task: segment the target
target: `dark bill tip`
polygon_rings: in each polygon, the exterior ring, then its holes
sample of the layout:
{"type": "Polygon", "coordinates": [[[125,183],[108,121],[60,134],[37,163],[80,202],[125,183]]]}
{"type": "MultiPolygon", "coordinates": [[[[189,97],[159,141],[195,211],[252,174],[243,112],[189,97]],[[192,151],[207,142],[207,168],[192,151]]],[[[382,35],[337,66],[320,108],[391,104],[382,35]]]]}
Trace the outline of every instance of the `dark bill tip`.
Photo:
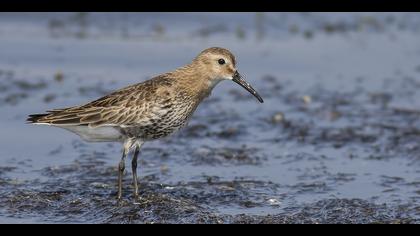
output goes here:
{"type": "Polygon", "coordinates": [[[234,75],[232,80],[236,83],[238,84],[245,89],[250,93],[257,98],[260,103],[262,103],[264,102],[260,95],[256,92],[256,91],[249,83],[245,81],[239,73],[237,70],[234,75]]]}

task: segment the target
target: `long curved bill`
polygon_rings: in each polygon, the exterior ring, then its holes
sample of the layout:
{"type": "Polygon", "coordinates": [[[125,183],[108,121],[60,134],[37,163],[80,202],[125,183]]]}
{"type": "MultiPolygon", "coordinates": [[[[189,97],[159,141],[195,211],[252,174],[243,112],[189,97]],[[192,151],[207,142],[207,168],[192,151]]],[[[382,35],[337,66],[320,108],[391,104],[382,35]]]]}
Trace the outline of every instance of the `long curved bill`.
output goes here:
{"type": "Polygon", "coordinates": [[[256,91],[249,83],[245,81],[239,73],[240,72],[236,71],[232,79],[235,82],[252,94],[252,95],[256,97],[260,103],[263,103],[263,99],[261,97],[256,91]]]}

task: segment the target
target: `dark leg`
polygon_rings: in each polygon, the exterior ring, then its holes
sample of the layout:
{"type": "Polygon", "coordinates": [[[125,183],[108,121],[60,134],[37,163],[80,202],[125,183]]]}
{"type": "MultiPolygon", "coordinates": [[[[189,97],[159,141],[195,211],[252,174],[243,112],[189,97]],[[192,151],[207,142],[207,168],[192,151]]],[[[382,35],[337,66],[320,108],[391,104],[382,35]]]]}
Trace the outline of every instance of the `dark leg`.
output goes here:
{"type": "Polygon", "coordinates": [[[140,149],[139,145],[138,147],[137,145],[133,156],[132,163],[132,172],[133,176],[134,192],[134,198],[136,199],[138,196],[138,188],[137,171],[137,162],[138,156],[140,149]]]}
{"type": "Polygon", "coordinates": [[[117,199],[120,200],[121,200],[122,194],[122,183],[123,175],[125,168],[125,163],[126,151],[124,148],[122,157],[119,163],[119,168],[118,185],[118,194],[117,199]]]}

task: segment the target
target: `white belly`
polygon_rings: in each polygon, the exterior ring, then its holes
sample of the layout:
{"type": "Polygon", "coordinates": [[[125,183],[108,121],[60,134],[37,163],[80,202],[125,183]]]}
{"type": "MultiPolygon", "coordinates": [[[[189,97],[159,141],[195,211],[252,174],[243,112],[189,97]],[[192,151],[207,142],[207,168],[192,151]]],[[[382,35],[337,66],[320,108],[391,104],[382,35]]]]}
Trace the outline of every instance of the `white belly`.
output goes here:
{"type": "Polygon", "coordinates": [[[86,125],[87,126],[78,126],[74,125],[76,126],[56,126],[70,131],[78,135],[84,140],[90,142],[103,142],[122,141],[124,138],[119,129],[112,126],[104,126],[93,128],[90,127],[86,125]]]}

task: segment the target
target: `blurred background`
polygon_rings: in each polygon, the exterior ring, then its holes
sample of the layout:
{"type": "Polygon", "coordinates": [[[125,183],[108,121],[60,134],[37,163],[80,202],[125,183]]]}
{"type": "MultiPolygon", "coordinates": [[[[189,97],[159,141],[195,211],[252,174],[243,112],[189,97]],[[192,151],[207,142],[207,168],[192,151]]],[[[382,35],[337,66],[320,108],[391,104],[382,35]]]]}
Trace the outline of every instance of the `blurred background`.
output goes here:
{"type": "MultiPolygon", "coordinates": [[[[112,223],[139,222],[208,222],[341,223],[356,222],[403,223],[420,221],[420,102],[418,92],[420,85],[420,14],[416,13],[0,13],[0,222],[108,222],[112,223]],[[217,86],[210,97],[199,107],[187,128],[171,137],[146,144],[140,157],[141,195],[148,203],[118,207],[113,203],[117,176],[116,167],[120,157],[120,144],[106,143],[86,144],[73,134],[57,128],[29,125],[25,123],[27,115],[55,108],[82,104],[119,88],[142,81],[190,62],[201,50],[212,46],[228,48],[237,56],[238,68],[264,99],[264,105],[234,83],[224,82],[217,86]]],[[[126,175],[126,199],[131,197],[130,170],[126,175]]]]}

